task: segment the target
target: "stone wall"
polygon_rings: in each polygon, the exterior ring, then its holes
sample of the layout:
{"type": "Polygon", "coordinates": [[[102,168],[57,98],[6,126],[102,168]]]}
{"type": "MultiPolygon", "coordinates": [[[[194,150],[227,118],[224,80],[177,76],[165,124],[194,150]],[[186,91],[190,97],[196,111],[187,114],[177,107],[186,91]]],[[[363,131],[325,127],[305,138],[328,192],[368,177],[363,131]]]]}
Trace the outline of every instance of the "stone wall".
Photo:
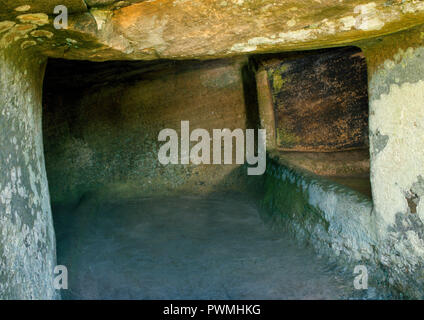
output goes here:
{"type": "Polygon", "coordinates": [[[204,62],[195,61],[151,64],[142,73],[131,63],[124,64],[83,65],[86,71],[80,80],[73,79],[78,64],[73,64],[69,73],[59,65],[56,70],[52,63],[46,79],[45,117],[44,121],[46,160],[47,170],[53,202],[65,204],[77,201],[86,192],[100,192],[111,194],[113,198],[167,194],[177,192],[199,193],[231,189],[244,190],[246,171],[238,165],[195,165],[171,164],[164,166],[158,160],[159,147],[165,142],[158,142],[159,131],[166,128],[174,129],[179,133],[182,119],[190,121],[190,129],[203,128],[212,133],[212,129],[234,128],[247,128],[248,122],[242,76],[242,65],[244,60],[224,60],[204,62]],[[92,84],[100,79],[87,80],[90,68],[99,68],[91,76],[103,75],[105,83],[92,84]],[[59,83],[53,77],[58,72],[70,82],[59,83]],[[133,74],[131,79],[113,81],[113,77],[121,77],[126,73],[133,74]],[[85,80],[83,88],[78,89],[66,87],[85,80]],[[107,68],[116,68],[115,73],[107,68]]]}
{"type": "Polygon", "coordinates": [[[44,163],[41,118],[41,107],[42,81],[46,59],[24,50],[9,47],[0,49],[0,126],[1,130],[0,143],[0,299],[50,299],[56,296],[53,287],[53,271],[55,264],[55,239],[49,200],[49,193],[44,163]]]}
{"type": "Polygon", "coordinates": [[[369,122],[370,126],[371,181],[374,206],[373,214],[376,218],[376,228],[379,239],[378,248],[378,259],[388,275],[388,281],[395,287],[409,296],[424,298],[424,203],[422,199],[424,195],[424,107],[424,62],[423,27],[419,27],[363,44],[368,63],[369,73],[370,114],[369,122]]]}
{"type": "Polygon", "coordinates": [[[276,156],[268,160],[265,178],[263,205],[267,209],[272,222],[290,232],[302,242],[311,244],[317,252],[334,260],[342,261],[347,267],[347,263],[372,262],[374,258],[374,247],[376,243],[375,233],[373,229],[372,202],[365,196],[342,185],[334,183],[308,172],[283,163],[276,156]]]}

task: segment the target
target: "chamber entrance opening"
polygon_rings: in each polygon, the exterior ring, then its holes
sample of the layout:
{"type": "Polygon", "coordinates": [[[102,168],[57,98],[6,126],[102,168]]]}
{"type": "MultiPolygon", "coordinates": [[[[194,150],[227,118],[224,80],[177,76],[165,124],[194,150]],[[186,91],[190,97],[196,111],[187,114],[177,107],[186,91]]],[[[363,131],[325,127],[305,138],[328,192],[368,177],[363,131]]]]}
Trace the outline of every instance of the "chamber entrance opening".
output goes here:
{"type": "Polygon", "coordinates": [[[163,142],[158,141],[158,133],[165,128],[175,129],[180,135],[181,121],[188,120],[192,130],[200,128],[210,132],[214,129],[257,129],[261,122],[255,75],[257,63],[247,57],[224,60],[204,61],[102,62],[49,60],[44,83],[43,126],[45,157],[56,233],[58,263],[67,266],[69,274],[69,289],[61,293],[64,299],[94,299],[98,298],[133,299],[251,299],[341,298],[350,293],[347,280],[335,277],[324,260],[318,258],[311,248],[298,247],[286,233],[264,224],[259,204],[267,187],[266,175],[248,178],[245,166],[237,164],[207,165],[182,164],[162,165],[158,160],[158,153],[163,142]]]}

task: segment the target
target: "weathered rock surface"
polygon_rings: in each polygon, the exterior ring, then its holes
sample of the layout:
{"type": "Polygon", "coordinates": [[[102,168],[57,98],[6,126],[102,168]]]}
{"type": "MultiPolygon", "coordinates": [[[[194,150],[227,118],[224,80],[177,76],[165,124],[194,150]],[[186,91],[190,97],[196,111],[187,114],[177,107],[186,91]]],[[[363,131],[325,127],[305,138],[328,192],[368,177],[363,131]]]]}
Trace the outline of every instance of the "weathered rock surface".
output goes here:
{"type": "MultiPolygon", "coordinates": [[[[264,189],[265,193],[262,202],[268,213],[266,217],[275,227],[292,233],[297,240],[302,243],[307,243],[322,255],[328,257],[347,273],[351,275],[356,265],[361,265],[366,267],[368,274],[368,294],[377,287],[387,298],[422,297],[423,293],[416,281],[401,272],[402,259],[398,251],[393,250],[385,253],[398,257],[399,266],[391,265],[392,271],[382,268],[379,249],[384,248],[387,244],[381,242],[376,229],[377,219],[373,211],[373,204],[368,198],[339,184],[287,165],[277,158],[269,160],[265,177],[264,189]],[[403,279],[390,280],[390,287],[387,282],[395,274],[403,279]]],[[[419,270],[415,270],[414,275],[419,275],[419,270]]]]}
{"type": "MultiPolygon", "coordinates": [[[[424,3],[414,0],[389,2],[381,0],[370,2],[360,1],[342,1],[330,0],[322,2],[311,0],[304,1],[292,0],[277,2],[268,0],[256,1],[251,0],[197,1],[166,0],[135,2],[87,1],[88,7],[81,0],[70,0],[59,3],[70,6],[69,28],[65,30],[57,30],[53,28],[53,17],[52,7],[57,1],[32,1],[27,19],[35,18],[33,22],[29,21],[22,23],[17,17],[23,13],[14,10],[15,2],[7,1],[7,6],[2,11],[0,26],[0,46],[6,46],[16,41],[20,43],[28,41],[42,53],[49,56],[76,59],[98,60],[174,58],[178,59],[197,58],[212,58],[238,55],[248,53],[317,48],[350,44],[360,40],[395,32],[424,23],[424,3]],[[51,37],[31,35],[31,28],[53,33],[51,37]],[[36,23],[37,15],[49,15],[49,23],[41,25],[36,23]]],[[[26,4],[20,0],[15,7],[22,7],[26,4]]]]}
{"type": "Polygon", "coordinates": [[[371,180],[373,193],[374,209],[373,213],[376,217],[376,228],[380,241],[378,248],[379,260],[387,272],[389,282],[408,296],[424,298],[424,268],[424,204],[423,200],[424,194],[424,151],[422,144],[424,137],[424,67],[423,27],[418,27],[408,31],[392,35],[377,41],[369,42],[363,46],[367,58],[369,73],[370,115],[369,120],[370,132],[371,180]]]}
{"type": "Polygon", "coordinates": [[[42,80],[46,59],[41,57],[34,57],[26,53],[22,53],[19,48],[0,50],[0,170],[0,299],[50,299],[56,296],[53,287],[53,271],[56,259],[54,231],[52,221],[48,188],[44,162],[41,120],[41,96],[42,80]]]}
{"type": "Polygon", "coordinates": [[[157,141],[159,132],[166,128],[174,129],[180,134],[181,120],[190,121],[190,129],[203,128],[212,134],[213,128],[252,128],[246,107],[247,102],[243,86],[242,75],[243,60],[230,59],[204,62],[192,61],[170,62],[164,61],[148,65],[144,62],[71,63],[64,61],[52,61],[46,76],[46,91],[44,121],[46,164],[53,202],[61,204],[78,201],[85,193],[98,192],[110,193],[115,199],[122,197],[159,195],[179,192],[202,193],[220,190],[244,190],[246,171],[239,165],[197,165],[191,164],[162,165],[158,160],[158,149],[165,143],[157,141]]]}

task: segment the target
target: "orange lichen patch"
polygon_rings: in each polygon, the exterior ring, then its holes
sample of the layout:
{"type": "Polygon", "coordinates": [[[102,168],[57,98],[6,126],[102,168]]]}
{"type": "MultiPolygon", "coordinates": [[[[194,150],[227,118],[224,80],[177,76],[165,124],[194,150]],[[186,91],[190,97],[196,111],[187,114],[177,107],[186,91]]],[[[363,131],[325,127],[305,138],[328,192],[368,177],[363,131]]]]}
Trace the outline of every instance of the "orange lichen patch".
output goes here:
{"type": "Polygon", "coordinates": [[[1,21],[0,24],[0,33],[2,33],[12,28],[15,24],[15,22],[11,21],[1,21]]]}
{"type": "Polygon", "coordinates": [[[35,24],[41,26],[49,23],[49,19],[47,14],[43,13],[36,13],[32,14],[26,14],[20,15],[16,18],[22,23],[30,23],[35,24]]]}
{"type": "Polygon", "coordinates": [[[31,8],[31,6],[29,5],[21,5],[23,6],[16,7],[14,10],[18,12],[25,12],[30,10],[31,8]]]}
{"type": "Polygon", "coordinates": [[[23,24],[19,25],[16,25],[12,28],[6,33],[4,35],[1,39],[0,43],[0,47],[7,47],[17,41],[28,37],[28,33],[33,30],[36,29],[36,26],[31,24],[23,24]]]}
{"type": "Polygon", "coordinates": [[[18,24],[17,26],[16,24],[15,30],[19,32],[24,32],[26,33],[30,31],[35,29],[37,27],[32,24],[18,24]]]}
{"type": "Polygon", "coordinates": [[[36,37],[42,37],[49,38],[49,39],[53,37],[54,34],[52,32],[45,30],[36,30],[32,32],[31,31],[31,36],[36,37]]]}
{"type": "Polygon", "coordinates": [[[22,42],[21,47],[23,49],[25,49],[36,45],[37,43],[35,41],[31,40],[27,41],[22,42]]]}

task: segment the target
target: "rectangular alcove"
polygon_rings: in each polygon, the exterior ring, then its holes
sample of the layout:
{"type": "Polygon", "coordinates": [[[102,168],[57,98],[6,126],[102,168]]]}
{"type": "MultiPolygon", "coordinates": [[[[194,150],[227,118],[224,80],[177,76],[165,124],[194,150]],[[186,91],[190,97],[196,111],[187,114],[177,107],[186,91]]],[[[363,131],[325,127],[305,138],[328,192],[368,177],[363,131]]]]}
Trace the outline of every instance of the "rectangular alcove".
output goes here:
{"type": "Polygon", "coordinates": [[[267,142],[277,156],[288,163],[349,186],[371,197],[369,177],[368,98],[366,61],[360,49],[356,47],[338,48],[280,54],[255,56],[254,61],[258,68],[257,77],[259,92],[259,111],[262,123],[269,133],[267,142]]]}

